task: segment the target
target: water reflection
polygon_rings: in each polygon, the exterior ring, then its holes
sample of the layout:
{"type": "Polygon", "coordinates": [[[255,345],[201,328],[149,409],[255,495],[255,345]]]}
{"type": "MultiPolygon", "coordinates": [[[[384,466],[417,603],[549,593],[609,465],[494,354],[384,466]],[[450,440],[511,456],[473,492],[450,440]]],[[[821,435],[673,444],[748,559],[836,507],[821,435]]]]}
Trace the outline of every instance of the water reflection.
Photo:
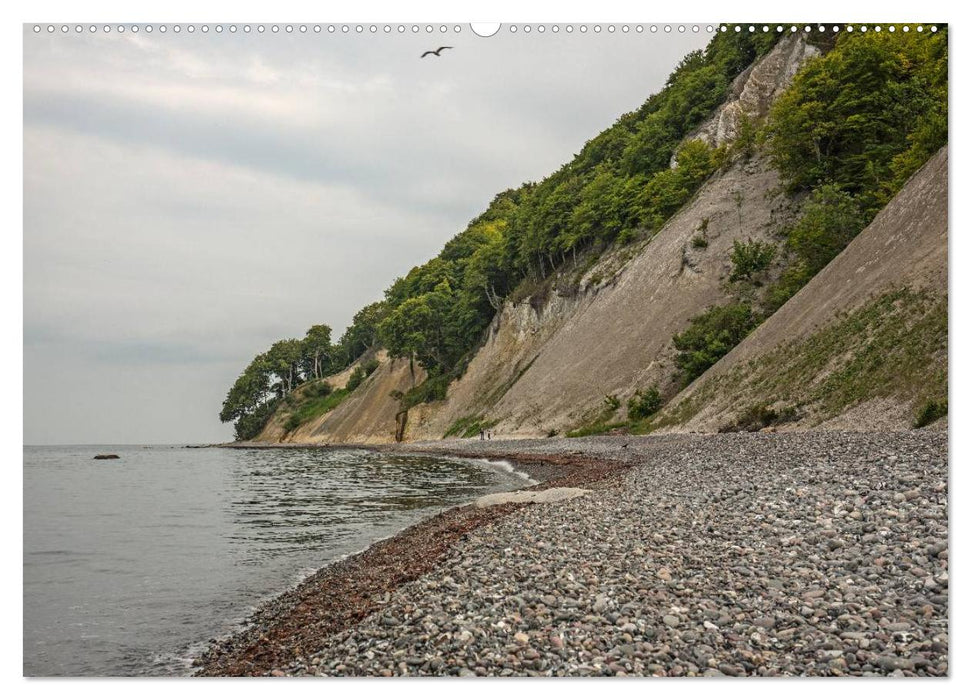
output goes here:
{"type": "Polygon", "coordinates": [[[232,468],[224,507],[235,528],[230,536],[237,559],[243,563],[256,563],[291,551],[295,548],[323,552],[332,550],[334,543],[354,538],[365,530],[397,528],[403,520],[411,522],[426,511],[430,513],[472,499],[485,492],[510,487],[510,474],[490,470],[468,461],[379,453],[366,450],[287,450],[283,459],[279,450],[240,450],[232,468]]]}
{"type": "Polygon", "coordinates": [[[467,461],[383,454],[364,450],[187,450],[114,446],[69,446],[24,449],[24,672],[28,675],[128,675],[185,673],[185,659],[200,642],[228,632],[261,600],[297,582],[299,575],[366,546],[440,510],[491,492],[516,488],[524,483],[511,474],[467,461]],[[108,465],[90,459],[95,452],[120,453],[120,464],[108,465]]]}

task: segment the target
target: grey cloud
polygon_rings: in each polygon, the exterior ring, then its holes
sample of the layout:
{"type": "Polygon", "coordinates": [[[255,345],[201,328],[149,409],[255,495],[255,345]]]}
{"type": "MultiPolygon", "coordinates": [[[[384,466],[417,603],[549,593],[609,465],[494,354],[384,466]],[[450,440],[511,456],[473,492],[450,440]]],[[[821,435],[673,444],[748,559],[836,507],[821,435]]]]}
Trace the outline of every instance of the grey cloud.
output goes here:
{"type": "Polygon", "coordinates": [[[230,437],[215,417],[229,384],[252,356],[280,337],[301,336],[313,323],[328,322],[338,336],[358,307],[377,299],[394,278],[433,255],[499,192],[545,175],[569,160],[587,140],[656,91],[684,54],[705,44],[705,36],[501,34],[491,39],[449,35],[456,49],[437,61],[417,57],[441,36],[203,36],[35,35],[24,31],[24,194],[25,438],[28,442],[203,441],[230,437]]]}

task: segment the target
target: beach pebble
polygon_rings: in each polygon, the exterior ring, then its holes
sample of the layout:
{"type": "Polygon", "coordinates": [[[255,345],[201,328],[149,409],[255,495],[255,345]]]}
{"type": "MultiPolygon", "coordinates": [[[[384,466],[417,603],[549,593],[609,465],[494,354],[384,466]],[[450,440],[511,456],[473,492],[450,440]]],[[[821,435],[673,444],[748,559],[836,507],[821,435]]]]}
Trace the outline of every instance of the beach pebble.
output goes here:
{"type": "Polygon", "coordinates": [[[583,498],[530,504],[463,536],[435,569],[393,591],[387,604],[349,629],[317,639],[310,662],[289,673],[333,675],[586,676],[946,676],[948,672],[948,592],[947,435],[928,430],[891,433],[794,432],[501,441],[468,446],[469,454],[574,454],[622,460],[633,468],[611,482],[585,485],[583,498]]]}

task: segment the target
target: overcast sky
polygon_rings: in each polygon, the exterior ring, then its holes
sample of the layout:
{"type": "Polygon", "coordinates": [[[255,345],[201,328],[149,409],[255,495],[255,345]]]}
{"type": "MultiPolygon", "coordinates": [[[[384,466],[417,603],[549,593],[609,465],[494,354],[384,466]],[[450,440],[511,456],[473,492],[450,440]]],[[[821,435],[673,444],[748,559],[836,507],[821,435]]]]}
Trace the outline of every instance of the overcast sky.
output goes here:
{"type": "Polygon", "coordinates": [[[233,431],[216,417],[226,391],[249,360],[281,337],[301,337],[311,324],[328,323],[337,338],[356,310],[379,297],[393,279],[431,257],[489,203],[496,192],[544,177],[578,152],[584,142],[655,93],[684,54],[705,45],[707,34],[537,33],[475,37],[465,25],[459,34],[337,34],[176,33],[33,33],[24,27],[24,443],[187,443],[230,439],[233,431]],[[423,51],[446,43],[455,49],[420,60],[423,51]]]}

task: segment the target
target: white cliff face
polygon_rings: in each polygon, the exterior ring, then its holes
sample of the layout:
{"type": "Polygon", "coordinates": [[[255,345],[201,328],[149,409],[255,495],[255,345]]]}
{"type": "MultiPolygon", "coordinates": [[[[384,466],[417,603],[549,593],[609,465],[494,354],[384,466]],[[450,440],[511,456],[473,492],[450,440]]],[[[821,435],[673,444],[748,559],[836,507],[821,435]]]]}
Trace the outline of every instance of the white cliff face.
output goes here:
{"type": "MultiPolygon", "coordinates": [[[[415,386],[425,375],[409,373],[407,363],[384,363],[371,380],[342,405],[298,435],[303,442],[391,442],[399,431],[406,440],[439,439],[458,421],[476,418],[490,424],[497,437],[536,437],[577,427],[602,410],[605,395],[615,396],[623,402],[639,388],[671,385],[676,371],[670,339],[686,327],[690,318],[729,298],[724,284],[730,272],[729,256],[734,240],[776,241],[775,236],[794,217],[794,203],[779,189],[779,176],[764,157],[738,161],[713,176],[671,220],[647,242],[608,253],[570,290],[551,289],[543,298],[515,304],[507,302],[492,323],[485,340],[460,379],[450,384],[446,399],[410,408],[403,431],[398,423],[397,404],[388,394],[415,386]],[[692,244],[700,236],[706,238],[704,247],[692,244]]],[[[805,61],[819,52],[798,35],[784,37],[769,53],[735,80],[728,100],[688,139],[702,139],[715,147],[736,137],[743,118],[762,119],[805,61]]]]}
{"type": "MultiPolygon", "coordinates": [[[[807,60],[821,53],[818,49],[808,44],[803,36],[796,34],[785,37],[779,41],[774,48],[759,61],[743,72],[734,80],[728,99],[712,116],[697,129],[685,137],[684,141],[701,140],[713,147],[732,141],[739,135],[740,126],[745,118],[758,121],[765,118],[773,102],[791,83],[794,76],[807,60]]],[[[676,160],[672,156],[671,167],[676,166],[676,160]]]]}
{"type": "MultiPolygon", "coordinates": [[[[862,232],[852,242],[792,298],[719,361],[671,400],[661,417],[673,415],[694,400],[700,407],[692,417],[666,428],[662,432],[715,432],[734,423],[749,406],[801,403],[802,418],[786,427],[864,430],[909,429],[916,409],[914,387],[884,385],[879,396],[866,396],[839,419],[818,425],[827,414],[808,401],[808,387],[817,386],[844,368],[869,341],[864,333],[850,352],[833,358],[823,367],[793,383],[766,385],[757,381],[769,358],[781,352],[786,359],[810,351],[797,344],[891,290],[920,290],[933,299],[946,300],[948,287],[948,151],[946,145],[921,168],[862,232]]],[[[927,363],[946,373],[948,358],[946,337],[941,341],[927,335],[922,351],[927,363]]],[[[887,366],[902,360],[886,357],[887,366]]],[[[779,360],[775,372],[788,366],[779,360]]]]}

